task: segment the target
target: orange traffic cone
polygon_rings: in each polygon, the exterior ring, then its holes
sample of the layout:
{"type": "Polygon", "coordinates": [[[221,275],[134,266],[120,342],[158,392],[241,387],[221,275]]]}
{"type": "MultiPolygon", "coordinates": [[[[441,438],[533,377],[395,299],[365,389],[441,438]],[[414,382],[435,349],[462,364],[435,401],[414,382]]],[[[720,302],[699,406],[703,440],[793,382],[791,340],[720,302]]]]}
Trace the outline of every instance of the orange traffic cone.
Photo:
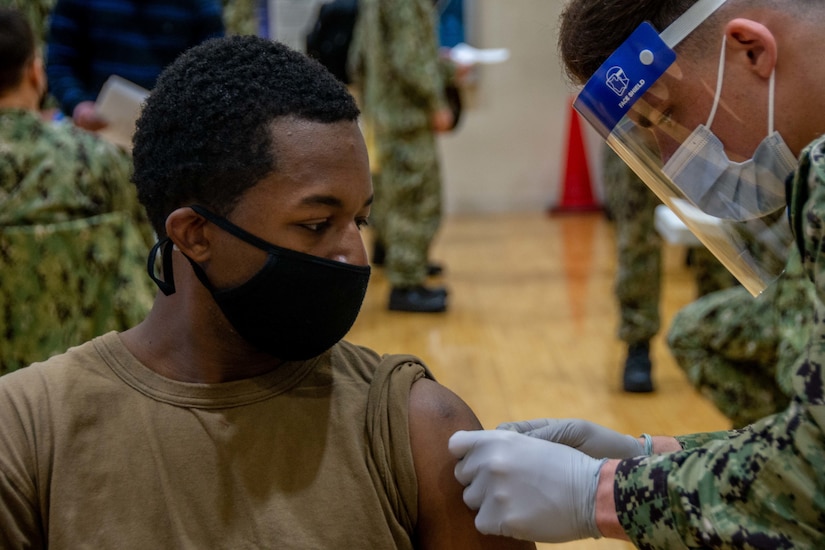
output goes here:
{"type": "Polygon", "coordinates": [[[561,201],[551,209],[550,213],[576,212],[584,212],[601,210],[601,206],[596,203],[592,189],[591,180],[586,151],[581,126],[580,115],[574,110],[571,99],[568,103],[569,107],[569,127],[567,145],[567,152],[561,201]]]}

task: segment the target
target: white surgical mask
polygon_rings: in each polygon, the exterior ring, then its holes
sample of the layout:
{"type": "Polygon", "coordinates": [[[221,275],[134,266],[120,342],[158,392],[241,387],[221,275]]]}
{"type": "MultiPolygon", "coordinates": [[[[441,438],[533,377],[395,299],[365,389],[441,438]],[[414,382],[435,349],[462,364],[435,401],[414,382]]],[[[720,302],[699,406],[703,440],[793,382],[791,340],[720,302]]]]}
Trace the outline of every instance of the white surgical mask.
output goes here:
{"type": "Polygon", "coordinates": [[[751,159],[740,163],[731,161],[727,156],[722,142],[712,132],[710,128],[719,103],[724,71],[725,44],[723,39],[714,103],[707,123],[696,128],[664,166],[662,170],[673,182],[696,206],[709,215],[730,220],[743,221],[764,216],[786,207],[784,179],[796,168],[796,159],[778,132],[774,130],[774,105],[775,71],[771,73],[769,83],[768,134],[757,147],[751,159]]]}

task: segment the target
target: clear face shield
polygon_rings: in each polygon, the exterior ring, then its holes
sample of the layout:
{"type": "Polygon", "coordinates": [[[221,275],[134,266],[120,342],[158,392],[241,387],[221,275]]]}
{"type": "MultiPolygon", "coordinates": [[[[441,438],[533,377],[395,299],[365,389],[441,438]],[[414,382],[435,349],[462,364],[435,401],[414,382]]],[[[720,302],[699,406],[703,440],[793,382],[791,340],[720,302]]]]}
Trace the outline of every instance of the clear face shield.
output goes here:
{"type": "Polygon", "coordinates": [[[688,59],[682,63],[673,48],[705,21],[726,0],[700,0],[660,34],[648,23],[641,24],[621,47],[614,52],[591,78],[576,98],[574,106],[605,139],[610,146],[755,297],[783,272],[793,238],[786,213],[785,180],[796,168],[796,158],[773,127],[773,74],[768,85],[767,118],[758,137],[747,124],[755,124],[752,113],[731,111],[731,105],[721,101],[725,62],[724,39],[715,83],[692,81],[688,59]],[[727,143],[723,143],[710,129],[715,119],[725,118],[727,143]],[[743,142],[747,150],[730,149],[735,141],[743,142]]]}

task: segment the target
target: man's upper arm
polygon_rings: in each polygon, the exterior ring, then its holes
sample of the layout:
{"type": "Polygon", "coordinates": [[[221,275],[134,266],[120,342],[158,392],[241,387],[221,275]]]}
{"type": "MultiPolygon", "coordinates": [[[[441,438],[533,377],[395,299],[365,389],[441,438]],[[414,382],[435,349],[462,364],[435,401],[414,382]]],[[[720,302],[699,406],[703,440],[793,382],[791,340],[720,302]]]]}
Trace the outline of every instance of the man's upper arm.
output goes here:
{"type": "Polygon", "coordinates": [[[456,459],[448,452],[448,439],[457,430],[479,430],[482,426],[472,411],[461,399],[448,389],[429,379],[421,379],[412,386],[410,394],[409,419],[411,448],[418,482],[418,522],[416,528],[416,539],[419,548],[458,549],[533,549],[535,544],[507,538],[483,535],[474,526],[475,513],[465,506],[462,497],[463,488],[454,477],[456,459]]]}
{"type": "MultiPolygon", "coordinates": [[[[0,432],[0,548],[11,550],[17,548],[39,548],[47,546],[41,538],[41,519],[38,507],[38,498],[32,465],[31,446],[22,420],[26,415],[15,407],[18,397],[26,392],[11,384],[0,384],[0,425],[4,426],[0,432]]],[[[11,380],[11,375],[5,375],[6,381],[11,380]]]]}

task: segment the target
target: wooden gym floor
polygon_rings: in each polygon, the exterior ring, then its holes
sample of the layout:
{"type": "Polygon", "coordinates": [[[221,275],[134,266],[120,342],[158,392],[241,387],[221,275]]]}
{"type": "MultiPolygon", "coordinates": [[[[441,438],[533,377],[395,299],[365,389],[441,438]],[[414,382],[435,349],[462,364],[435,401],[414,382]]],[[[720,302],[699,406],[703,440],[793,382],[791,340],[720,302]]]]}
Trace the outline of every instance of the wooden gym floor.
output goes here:
{"type": "MultiPolygon", "coordinates": [[[[628,394],[621,391],[621,372],[625,349],[616,336],[618,314],[612,286],[616,263],[613,227],[601,213],[548,215],[539,212],[499,215],[452,216],[445,219],[432,251],[433,260],[445,263],[446,271],[440,281],[450,289],[449,312],[442,314],[416,314],[387,311],[389,287],[381,269],[375,267],[362,311],[347,339],[382,353],[412,353],[424,359],[438,381],[467,401],[486,428],[494,428],[499,422],[544,417],[577,417],[594,421],[624,433],[678,434],[730,428],[727,419],[691,387],[669,354],[664,338],[673,314],[695,298],[695,285],[682,247],[667,245],[664,250],[664,279],[661,303],[662,329],[652,343],[655,394],[628,394]]],[[[633,547],[617,541],[598,540],[558,545],[539,545],[539,549],[622,550],[633,547]]]]}

